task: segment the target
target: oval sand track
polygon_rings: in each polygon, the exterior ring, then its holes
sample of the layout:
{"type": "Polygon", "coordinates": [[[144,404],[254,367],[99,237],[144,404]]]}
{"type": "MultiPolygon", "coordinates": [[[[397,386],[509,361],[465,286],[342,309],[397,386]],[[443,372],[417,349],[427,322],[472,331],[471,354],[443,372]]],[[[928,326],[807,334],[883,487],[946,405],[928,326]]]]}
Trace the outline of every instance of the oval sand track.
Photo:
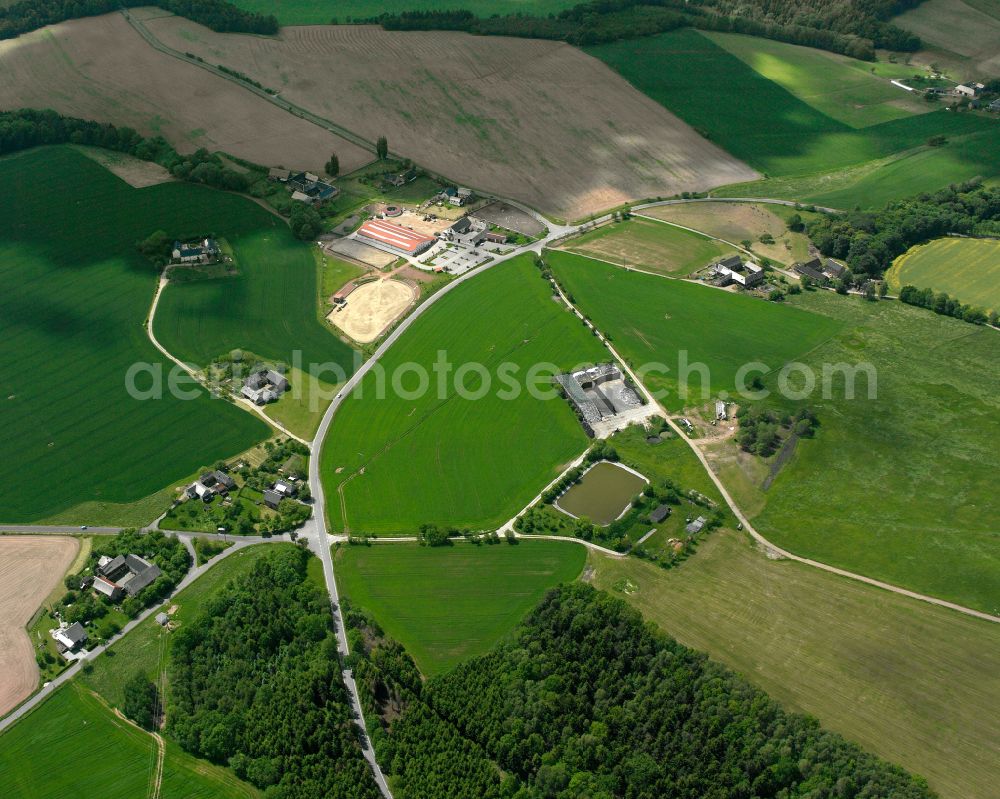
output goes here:
{"type": "Polygon", "coordinates": [[[79,542],[73,538],[45,536],[2,536],[0,540],[0,718],[30,694],[38,685],[38,672],[33,645],[24,628],[50,592],[56,587],[71,564],[79,548],[79,542]]]}

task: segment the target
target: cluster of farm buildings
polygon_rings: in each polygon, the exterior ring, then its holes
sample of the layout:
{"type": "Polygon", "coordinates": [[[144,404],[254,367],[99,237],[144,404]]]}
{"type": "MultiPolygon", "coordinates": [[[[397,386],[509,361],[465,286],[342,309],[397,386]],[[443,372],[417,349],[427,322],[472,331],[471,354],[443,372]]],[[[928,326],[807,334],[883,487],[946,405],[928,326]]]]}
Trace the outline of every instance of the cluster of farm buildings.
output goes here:
{"type": "Polygon", "coordinates": [[[246,378],[241,389],[241,395],[254,404],[260,406],[277,400],[282,393],[288,390],[289,386],[288,380],[281,374],[272,369],[262,369],[256,371],[246,378]]]}
{"type": "Polygon", "coordinates": [[[616,364],[607,363],[597,365],[571,373],[556,376],[555,380],[562,388],[566,397],[576,412],[584,429],[590,436],[602,438],[630,424],[641,422],[656,411],[652,406],[647,406],[616,364]]]}
{"type": "Polygon", "coordinates": [[[800,275],[820,283],[830,280],[839,280],[848,272],[846,267],[831,259],[823,260],[817,256],[807,261],[794,263],[793,270],[800,275]]]}
{"type": "MultiPolygon", "coordinates": [[[[206,503],[212,502],[216,496],[226,497],[230,491],[237,490],[237,485],[233,477],[224,471],[218,469],[203,473],[199,478],[185,489],[185,496],[190,500],[199,499],[206,503]]],[[[266,506],[276,510],[283,499],[291,499],[296,497],[298,493],[298,488],[293,481],[280,478],[273,483],[270,488],[263,491],[263,501],[266,506]]]]}

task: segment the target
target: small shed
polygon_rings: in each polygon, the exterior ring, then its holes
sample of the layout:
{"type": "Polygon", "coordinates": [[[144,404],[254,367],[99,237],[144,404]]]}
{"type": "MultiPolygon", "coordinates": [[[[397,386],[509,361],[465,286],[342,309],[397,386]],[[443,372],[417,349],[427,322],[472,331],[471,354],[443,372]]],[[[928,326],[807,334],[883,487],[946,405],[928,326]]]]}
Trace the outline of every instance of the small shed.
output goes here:
{"type": "Polygon", "coordinates": [[[670,505],[661,504],[650,513],[649,516],[650,521],[654,524],[659,524],[670,515],[671,511],[670,505]]]}

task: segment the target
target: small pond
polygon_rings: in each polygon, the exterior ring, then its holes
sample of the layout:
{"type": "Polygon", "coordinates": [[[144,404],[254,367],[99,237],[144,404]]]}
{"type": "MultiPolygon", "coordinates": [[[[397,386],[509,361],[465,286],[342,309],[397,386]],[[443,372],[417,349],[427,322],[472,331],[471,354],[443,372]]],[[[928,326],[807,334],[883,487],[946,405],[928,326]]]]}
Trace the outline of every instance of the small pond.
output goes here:
{"type": "Polygon", "coordinates": [[[643,477],[619,464],[606,461],[600,461],[591,467],[582,478],[556,501],[556,506],[565,513],[575,517],[584,517],[599,525],[607,525],[619,517],[627,508],[632,500],[646,485],[646,481],[643,477]]]}

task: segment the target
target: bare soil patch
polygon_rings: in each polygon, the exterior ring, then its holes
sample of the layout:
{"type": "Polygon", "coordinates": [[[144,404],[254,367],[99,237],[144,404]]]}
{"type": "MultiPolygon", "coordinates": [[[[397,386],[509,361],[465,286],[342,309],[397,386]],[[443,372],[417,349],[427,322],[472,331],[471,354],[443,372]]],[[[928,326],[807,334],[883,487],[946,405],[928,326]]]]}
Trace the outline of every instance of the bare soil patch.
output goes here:
{"type": "Polygon", "coordinates": [[[133,187],[138,188],[143,188],[175,180],[168,170],[158,164],[142,160],[126,154],[93,147],[80,146],[74,148],[98,163],[133,187]]]}
{"type": "Polygon", "coordinates": [[[288,113],[226,79],[157,51],[147,44],[119,13],[105,16],[68,21],[0,43],[0,108],[51,108],[68,115],[131,126],[145,134],[161,134],[182,153],[202,147],[223,151],[263,165],[281,165],[320,172],[330,152],[337,151],[342,169],[351,170],[372,160],[371,153],[288,113]]]}
{"type": "Polygon", "coordinates": [[[344,257],[364,265],[381,269],[394,262],[397,257],[392,254],[368,245],[354,239],[342,238],[328,242],[325,246],[327,250],[337,256],[344,257]]]}
{"type": "Polygon", "coordinates": [[[327,319],[351,338],[361,343],[368,343],[377,339],[416,299],[417,293],[413,286],[398,280],[386,279],[366,283],[359,286],[348,296],[346,306],[341,309],[335,309],[328,314],[327,319]]]}
{"type": "Polygon", "coordinates": [[[79,545],[75,539],[62,537],[40,536],[2,536],[0,540],[0,716],[5,714],[33,692],[38,682],[38,669],[36,664],[34,646],[24,629],[43,601],[59,582],[76,555],[79,545]]]}
{"type": "Polygon", "coordinates": [[[391,32],[372,26],[313,26],[284,28],[277,38],[214,33],[178,16],[149,21],[148,28],[165,44],[241,71],[280,92],[283,97],[372,140],[386,134],[391,149],[438,173],[475,188],[513,198],[569,220],[630,200],[709,188],[756,177],[754,171],[713,144],[596,59],[563,43],[505,37],[480,37],[454,32],[391,32]]]}
{"type": "Polygon", "coordinates": [[[536,218],[514,206],[501,201],[488,204],[471,215],[487,222],[524,235],[535,238],[540,237],[544,231],[544,226],[536,218]]]}

